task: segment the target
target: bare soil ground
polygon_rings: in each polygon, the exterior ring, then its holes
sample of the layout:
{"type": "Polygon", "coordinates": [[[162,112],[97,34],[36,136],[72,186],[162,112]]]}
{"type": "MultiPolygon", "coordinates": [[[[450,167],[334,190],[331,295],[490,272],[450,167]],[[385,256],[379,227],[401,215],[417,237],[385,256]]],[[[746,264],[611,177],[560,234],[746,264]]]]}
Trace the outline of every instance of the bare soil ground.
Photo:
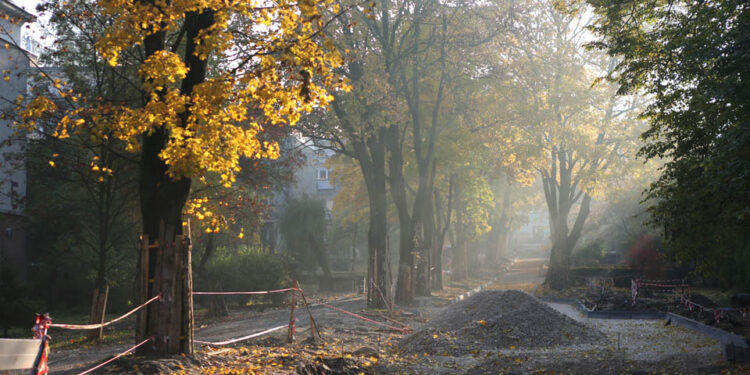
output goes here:
{"type": "MultiPolygon", "coordinates": [[[[644,326],[645,331],[634,327],[578,318],[555,306],[556,312],[527,295],[519,298],[518,292],[494,292],[522,301],[526,307],[567,327],[589,333],[591,340],[550,341],[543,344],[532,338],[504,341],[508,335],[515,337],[526,332],[534,331],[544,339],[563,334],[552,323],[534,330],[535,326],[523,322],[523,313],[503,323],[503,316],[493,304],[477,304],[475,314],[467,322],[476,320],[474,326],[465,324],[454,331],[461,336],[461,348],[453,351],[404,350],[404,345],[410,346],[408,339],[401,333],[342,314],[319,305],[310,308],[321,330],[323,340],[309,341],[309,318],[304,310],[298,310],[296,342],[285,345],[286,331],[280,330],[261,339],[226,347],[201,346],[193,358],[176,356],[165,360],[125,356],[97,373],[138,374],[451,374],[525,374],[529,373],[604,374],[667,372],[672,373],[750,373],[750,369],[729,365],[715,352],[713,343],[700,341],[701,348],[683,346],[674,351],[659,352],[666,342],[694,337],[694,333],[677,331],[678,335],[664,336],[663,341],[655,341],[643,332],[648,331],[656,336],[661,335],[660,326],[644,326]],[[481,342],[483,334],[498,335],[491,345],[481,342]],[[496,321],[481,318],[481,314],[497,317],[496,321]],[[501,332],[485,332],[487,325],[501,332]],[[645,353],[649,355],[639,357],[632,353],[645,353]]],[[[445,319],[470,297],[452,306],[448,303],[458,294],[487,283],[486,279],[455,284],[439,295],[420,300],[417,307],[400,307],[389,317],[421,332],[445,319]]],[[[245,335],[287,323],[289,319],[289,309],[279,308],[254,313],[246,312],[235,314],[225,321],[211,321],[197,327],[196,338],[206,341],[222,340],[245,335]]],[[[52,374],[75,374],[121,350],[128,345],[111,345],[84,349],[68,349],[53,351],[51,364],[52,374]]],[[[510,271],[503,274],[486,289],[494,290],[517,289],[533,291],[542,280],[538,273],[540,260],[520,260],[510,271]]],[[[330,303],[337,307],[365,315],[377,321],[399,325],[382,318],[390,312],[367,310],[361,296],[346,296],[330,303]]],[[[416,340],[412,346],[428,347],[434,336],[426,336],[423,341],[416,340]]]]}
{"type": "MultiPolygon", "coordinates": [[[[718,322],[713,311],[708,311],[695,307],[690,308],[681,302],[680,294],[670,291],[656,291],[648,290],[642,291],[635,304],[632,303],[631,290],[627,288],[618,288],[592,289],[580,285],[561,292],[553,292],[545,289],[541,292],[546,296],[555,296],[579,299],[586,307],[595,311],[628,311],[651,312],[672,312],[744,337],[750,341],[750,313],[743,314],[741,310],[733,309],[721,309],[718,322]]],[[[689,298],[692,301],[710,309],[728,305],[727,301],[715,301],[706,294],[718,294],[713,290],[691,291],[689,298]]]]}

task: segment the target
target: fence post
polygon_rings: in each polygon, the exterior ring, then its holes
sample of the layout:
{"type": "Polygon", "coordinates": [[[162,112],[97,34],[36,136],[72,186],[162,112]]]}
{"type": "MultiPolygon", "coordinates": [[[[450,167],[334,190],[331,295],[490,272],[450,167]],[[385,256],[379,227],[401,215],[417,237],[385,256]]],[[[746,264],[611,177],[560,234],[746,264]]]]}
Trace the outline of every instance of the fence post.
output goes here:
{"type": "Polygon", "coordinates": [[[295,336],[295,316],[294,314],[296,302],[296,291],[299,287],[298,280],[293,280],[292,284],[292,288],[296,289],[291,291],[290,306],[290,318],[289,322],[287,339],[287,343],[293,343],[295,336]]]}
{"type": "MultiPolygon", "coordinates": [[[[149,299],[149,277],[148,273],[149,253],[149,237],[146,233],[140,236],[139,245],[140,254],[138,280],[139,288],[138,299],[135,304],[139,305],[145,302],[149,299]]],[[[145,334],[147,325],[147,310],[150,306],[147,306],[137,313],[136,320],[136,342],[140,342],[146,338],[145,334]]]]}
{"type": "MultiPolygon", "coordinates": [[[[90,323],[95,324],[100,324],[104,322],[108,297],[109,286],[105,284],[104,291],[100,290],[99,287],[95,287],[90,317],[90,323]]],[[[101,328],[89,331],[86,338],[90,341],[95,341],[103,339],[103,326],[101,328]]]]}

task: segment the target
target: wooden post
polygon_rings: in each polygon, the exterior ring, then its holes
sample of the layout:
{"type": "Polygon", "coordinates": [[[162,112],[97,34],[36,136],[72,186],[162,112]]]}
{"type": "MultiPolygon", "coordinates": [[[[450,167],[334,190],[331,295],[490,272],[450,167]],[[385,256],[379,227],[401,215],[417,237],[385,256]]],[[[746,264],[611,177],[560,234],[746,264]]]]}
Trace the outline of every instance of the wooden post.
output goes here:
{"type": "Polygon", "coordinates": [[[140,341],[153,337],[153,343],[139,347],[137,352],[143,354],[192,354],[193,322],[191,255],[191,247],[189,236],[175,235],[176,228],[161,225],[158,241],[150,242],[147,236],[142,236],[140,277],[141,281],[141,304],[155,296],[161,297],[158,301],[154,301],[141,311],[137,325],[136,339],[140,341]]]}
{"type": "MultiPolygon", "coordinates": [[[[290,307],[290,318],[289,322],[287,339],[287,343],[293,343],[295,336],[295,316],[294,314],[296,302],[296,290],[291,290],[290,307]]],[[[295,288],[299,288],[299,284],[298,284],[297,280],[293,280],[292,287],[295,288]]]]}
{"type": "Polygon", "coordinates": [[[181,328],[183,321],[183,315],[184,285],[183,281],[184,263],[184,248],[186,244],[183,236],[176,236],[174,242],[174,271],[171,276],[171,284],[173,292],[173,300],[169,305],[169,313],[170,317],[168,329],[168,333],[169,339],[167,344],[169,353],[179,353],[181,348],[181,338],[185,337],[181,328]]]}
{"type": "MultiPolygon", "coordinates": [[[[100,324],[104,322],[108,297],[109,286],[107,284],[103,292],[97,287],[94,291],[90,319],[90,324],[100,324]]],[[[87,337],[89,341],[95,341],[103,339],[103,328],[88,331],[87,337]]]]}
{"type": "Polygon", "coordinates": [[[188,221],[187,237],[185,239],[185,253],[184,257],[183,286],[184,290],[183,294],[184,298],[183,305],[183,319],[188,320],[184,322],[182,327],[186,327],[186,331],[182,333],[181,341],[183,346],[183,352],[191,354],[193,353],[194,324],[193,298],[192,257],[192,247],[190,227],[188,221]]]}
{"type": "Polygon", "coordinates": [[[318,336],[317,337],[323,339],[320,335],[319,330],[310,310],[309,305],[303,292],[301,291],[300,290],[300,295],[302,299],[305,308],[308,313],[310,321],[310,336],[312,341],[316,341],[316,335],[318,336]]]}
{"type": "MultiPolygon", "coordinates": [[[[147,301],[149,297],[149,279],[148,275],[149,249],[149,240],[148,235],[145,234],[140,237],[139,246],[140,250],[139,269],[140,272],[138,276],[139,282],[139,297],[135,304],[139,305],[147,301]]],[[[137,313],[136,322],[136,342],[140,342],[147,338],[145,336],[147,317],[147,310],[150,306],[146,306],[137,313]]]]}

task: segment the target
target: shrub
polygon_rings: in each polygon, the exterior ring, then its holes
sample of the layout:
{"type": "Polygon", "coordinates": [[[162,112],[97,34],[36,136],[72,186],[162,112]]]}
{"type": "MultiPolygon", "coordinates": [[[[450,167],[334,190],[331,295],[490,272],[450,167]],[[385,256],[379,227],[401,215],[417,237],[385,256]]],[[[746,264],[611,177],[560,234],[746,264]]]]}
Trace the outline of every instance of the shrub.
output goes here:
{"type": "Polygon", "coordinates": [[[645,235],[634,242],[627,251],[626,256],[627,261],[630,268],[636,271],[642,276],[654,279],[662,278],[665,271],[665,263],[664,256],[657,250],[658,244],[657,239],[651,236],[645,235]]]}
{"type": "Polygon", "coordinates": [[[7,262],[0,258],[0,327],[2,335],[7,337],[9,329],[17,327],[32,328],[36,309],[40,308],[40,302],[29,299],[30,291],[28,287],[20,282],[12,267],[7,262]]]}
{"type": "Polygon", "coordinates": [[[576,258],[590,259],[601,260],[605,254],[606,250],[604,246],[600,241],[594,241],[587,244],[578,250],[575,254],[576,258]]]}
{"type": "MultiPolygon", "coordinates": [[[[277,254],[263,253],[246,247],[234,252],[228,249],[218,249],[217,254],[207,263],[205,280],[197,283],[196,290],[210,290],[233,291],[253,291],[279,289],[291,286],[290,265],[290,258],[277,254]]],[[[280,304],[286,295],[282,293],[260,296],[263,300],[269,298],[275,304],[280,304]]],[[[250,298],[248,297],[237,297],[238,301],[247,302],[250,298]]]]}

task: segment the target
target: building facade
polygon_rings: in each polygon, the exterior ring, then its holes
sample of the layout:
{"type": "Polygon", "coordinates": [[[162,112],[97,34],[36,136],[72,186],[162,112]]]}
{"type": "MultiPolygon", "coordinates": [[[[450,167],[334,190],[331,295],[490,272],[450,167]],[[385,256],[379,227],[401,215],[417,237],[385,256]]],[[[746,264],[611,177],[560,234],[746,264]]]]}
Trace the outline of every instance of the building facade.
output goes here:
{"type": "Polygon", "coordinates": [[[331,169],[328,165],[328,160],[335,155],[334,151],[317,147],[309,143],[303,143],[296,138],[291,140],[285,147],[299,149],[302,155],[303,163],[294,173],[294,181],[282,190],[276,193],[271,203],[271,210],[269,216],[264,223],[262,237],[263,243],[273,251],[280,245],[281,237],[278,225],[278,219],[284,207],[291,199],[306,196],[323,202],[326,210],[327,219],[330,221],[332,217],[333,199],[340,190],[340,186],[332,178],[331,169]]]}
{"type": "Polygon", "coordinates": [[[3,78],[0,82],[0,113],[5,115],[0,118],[0,258],[10,261],[20,276],[25,279],[26,263],[27,265],[24,209],[26,192],[25,137],[16,133],[13,127],[12,111],[17,98],[27,92],[27,78],[31,63],[36,57],[23,46],[32,46],[31,37],[25,33],[24,24],[35,21],[34,16],[7,0],[0,0],[0,69],[3,78]]]}

